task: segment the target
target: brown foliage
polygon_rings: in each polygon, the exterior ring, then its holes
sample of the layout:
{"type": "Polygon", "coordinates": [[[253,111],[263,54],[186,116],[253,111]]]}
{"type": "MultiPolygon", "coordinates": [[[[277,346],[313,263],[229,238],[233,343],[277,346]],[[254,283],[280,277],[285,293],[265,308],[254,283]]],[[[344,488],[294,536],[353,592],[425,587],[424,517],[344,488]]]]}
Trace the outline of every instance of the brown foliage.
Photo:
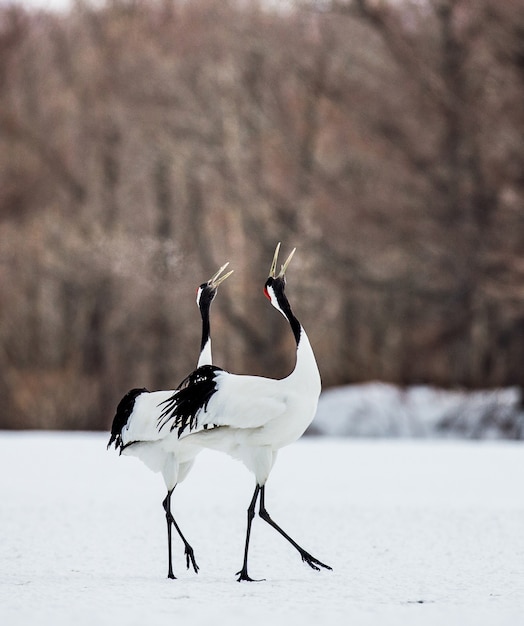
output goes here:
{"type": "Polygon", "coordinates": [[[283,319],[264,301],[261,290],[276,241],[299,249],[289,273],[289,295],[313,342],[325,386],[377,378],[398,383],[423,382],[474,387],[523,383],[520,363],[524,349],[524,142],[524,13],[520,2],[445,0],[394,3],[366,1],[297,4],[285,11],[270,10],[264,4],[207,0],[112,2],[98,9],[80,5],[61,15],[0,8],[0,363],[2,367],[0,427],[107,428],[117,401],[129,387],[171,388],[196,364],[200,327],[193,297],[197,286],[228,259],[236,274],[222,286],[212,313],[215,362],[234,372],[284,376],[293,365],[293,341],[283,319]]]}

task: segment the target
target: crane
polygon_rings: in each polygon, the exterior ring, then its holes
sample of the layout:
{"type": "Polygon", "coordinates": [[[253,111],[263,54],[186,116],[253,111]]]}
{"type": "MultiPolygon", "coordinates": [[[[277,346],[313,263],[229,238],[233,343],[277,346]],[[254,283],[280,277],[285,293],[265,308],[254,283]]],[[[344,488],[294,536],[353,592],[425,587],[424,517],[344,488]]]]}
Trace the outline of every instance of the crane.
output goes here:
{"type": "Polygon", "coordinates": [[[199,367],[184,380],[179,391],[166,401],[164,411],[158,420],[158,431],[176,432],[180,441],[191,441],[196,445],[221,451],[242,462],[254,474],[256,486],[247,511],[247,525],[242,569],[237,573],[238,581],[253,581],[248,572],[248,555],[252,523],[258,499],[260,517],[285,538],[299,553],[303,561],[315,570],[332,568],[311,555],[293,539],[270,517],[265,504],[266,482],[274,464],[279,449],[297,440],[304,432],[313,419],[321,389],[321,378],[311,344],[303,327],[293,313],[285,292],[285,272],[296,250],[294,249],[276,275],[277,262],[280,246],[280,242],[276,248],[268,277],[264,286],[264,293],[271,303],[288,321],[296,342],[296,362],[293,371],[285,378],[279,379],[233,374],[210,364],[199,367]]]}
{"type": "MultiPolygon", "coordinates": [[[[186,565],[189,570],[191,564],[196,574],[199,569],[195,559],[193,549],[184,536],[171,511],[171,498],[176,485],[184,480],[189,472],[197,455],[201,448],[189,441],[178,441],[177,436],[167,432],[160,432],[156,426],[159,415],[163,413],[163,403],[177,394],[177,390],[156,391],[150,392],[144,388],[135,388],[126,393],[118,404],[112,425],[108,448],[114,443],[114,447],[122,454],[139,457],[153,472],[161,472],[167,489],[167,496],[162,502],[166,517],[168,540],[168,578],[174,579],[172,564],[172,526],[176,529],[185,547],[186,565]]],[[[200,311],[202,323],[201,348],[197,366],[211,365],[212,359],[210,321],[209,315],[211,305],[216,295],[218,287],[233,271],[220,275],[230,263],[226,263],[206,282],[199,285],[196,301],[200,311]]]]}

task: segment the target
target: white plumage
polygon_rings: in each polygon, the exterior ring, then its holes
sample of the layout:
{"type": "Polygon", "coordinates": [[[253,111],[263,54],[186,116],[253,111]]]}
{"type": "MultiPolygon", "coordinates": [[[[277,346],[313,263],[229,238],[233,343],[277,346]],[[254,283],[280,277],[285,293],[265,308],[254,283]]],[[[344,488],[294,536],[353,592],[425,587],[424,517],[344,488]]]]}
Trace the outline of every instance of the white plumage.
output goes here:
{"type": "Polygon", "coordinates": [[[156,424],[164,402],[173,396],[176,390],[168,390],[143,393],[136,398],[131,418],[121,433],[122,441],[121,454],[138,457],[152,472],[161,472],[169,492],[176,484],[182,482],[190,470],[199,448],[188,441],[181,442],[175,433],[160,433],[156,424]]]}
{"type": "MultiPolygon", "coordinates": [[[[302,435],[313,419],[316,409],[320,388],[320,378],[313,375],[300,377],[301,371],[296,369],[291,375],[284,379],[278,380],[252,376],[240,376],[221,371],[216,374],[217,391],[211,398],[206,409],[201,411],[197,416],[199,431],[181,440],[198,442],[198,445],[222,451],[235,458],[241,459],[254,474],[258,484],[263,485],[266,481],[272,466],[267,468],[257,467],[250,460],[250,456],[258,456],[257,448],[267,446],[273,454],[279,449],[294,442],[302,435]],[[210,430],[199,430],[205,425],[216,426],[210,430]]],[[[297,363],[302,364],[303,359],[299,358],[297,363]]],[[[301,351],[305,349],[302,344],[301,351]]]]}

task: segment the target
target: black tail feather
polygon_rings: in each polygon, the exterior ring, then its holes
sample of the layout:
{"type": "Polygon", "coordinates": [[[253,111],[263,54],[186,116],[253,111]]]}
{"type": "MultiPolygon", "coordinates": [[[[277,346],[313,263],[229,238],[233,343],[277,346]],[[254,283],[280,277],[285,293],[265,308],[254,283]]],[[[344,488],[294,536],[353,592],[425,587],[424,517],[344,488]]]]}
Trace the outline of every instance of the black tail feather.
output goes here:
{"type": "Polygon", "coordinates": [[[143,393],[148,393],[147,388],[134,388],[126,393],[117,406],[115,417],[114,417],[111,429],[111,435],[107,447],[108,450],[114,442],[116,450],[117,449],[122,446],[121,434],[123,429],[127,424],[129,418],[132,413],[134,406],[137,397],[143,393]]]}

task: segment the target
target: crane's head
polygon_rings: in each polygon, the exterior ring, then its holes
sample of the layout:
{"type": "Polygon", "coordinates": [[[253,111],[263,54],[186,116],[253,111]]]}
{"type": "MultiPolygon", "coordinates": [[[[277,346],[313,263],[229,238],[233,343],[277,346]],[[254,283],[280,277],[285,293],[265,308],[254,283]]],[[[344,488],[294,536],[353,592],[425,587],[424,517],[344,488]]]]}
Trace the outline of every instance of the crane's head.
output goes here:
{"type": "Polygon", "coordinates": [[[278,256],[281,244],[279,242],[276,247],[268,278],[264,286],[264,293],[274,307],[283,312],[282,306],[285,299],[284,292],[286,282],[285,275],[286,270],[296,250],[296,247],[292,250],[285,262],[281,267],[280,271],[277,276],[276,271],[278,256]]]}
{"type": "Polygon", "coordinates": [[[230,262],[226,262],[207,282],[201,284],[198,289],[197,292],[196,302],[199,307],[205,306],[209,306],[213,300],[215,298],[218,286],[232,274],[234,270],[232,270],[221,276],[222,272],[226,269],[230,262]]]}

